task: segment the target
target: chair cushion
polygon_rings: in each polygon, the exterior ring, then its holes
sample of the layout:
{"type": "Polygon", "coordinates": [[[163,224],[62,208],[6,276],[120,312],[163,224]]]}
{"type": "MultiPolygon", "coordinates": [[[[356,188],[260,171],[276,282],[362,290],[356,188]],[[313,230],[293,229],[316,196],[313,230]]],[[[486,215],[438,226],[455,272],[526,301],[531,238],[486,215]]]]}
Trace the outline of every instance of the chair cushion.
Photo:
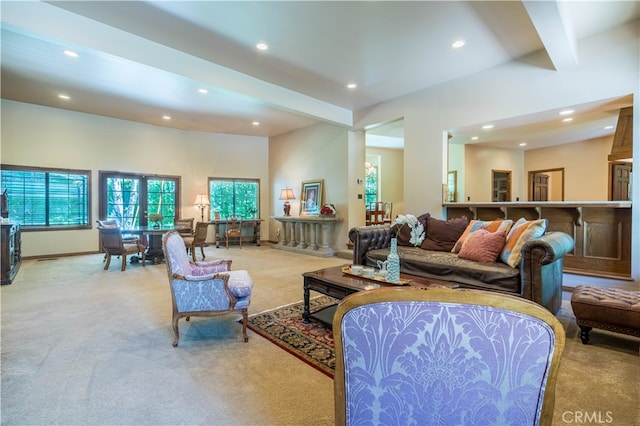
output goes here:
{"type": "Polygon", "coordinates": [[[250,296],[252,291],[253,285],[253,281],[247,270],[237,270],[235,271],[228,271],[224,273],[229,275],[228,285],[231,291],[235,296],[241,298],[250,296]]]}

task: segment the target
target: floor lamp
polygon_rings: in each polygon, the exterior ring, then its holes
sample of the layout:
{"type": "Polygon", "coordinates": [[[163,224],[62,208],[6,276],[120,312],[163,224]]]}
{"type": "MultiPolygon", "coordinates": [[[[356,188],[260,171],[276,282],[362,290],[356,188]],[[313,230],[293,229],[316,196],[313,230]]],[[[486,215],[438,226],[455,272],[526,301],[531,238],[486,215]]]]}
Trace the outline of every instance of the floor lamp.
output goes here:
{"type": "Polygon", "coordinates": [[[284,216],[290,216],[290,210],[291,206],[289,202],[289,200],[295,200],[295,197],[292,189],[288,188],[283,188],[281,192],[279,199],[281,200],[285,200],[284,207],[284,216]]]}
{"type": "Polygon", "coordinates": [[[210,205],[209,200],[206,194],[197,194],[194,204],[195,206],[200,208],[201,212],[201,222],[204,222],[204,213],[206,206],[210,205]]]}

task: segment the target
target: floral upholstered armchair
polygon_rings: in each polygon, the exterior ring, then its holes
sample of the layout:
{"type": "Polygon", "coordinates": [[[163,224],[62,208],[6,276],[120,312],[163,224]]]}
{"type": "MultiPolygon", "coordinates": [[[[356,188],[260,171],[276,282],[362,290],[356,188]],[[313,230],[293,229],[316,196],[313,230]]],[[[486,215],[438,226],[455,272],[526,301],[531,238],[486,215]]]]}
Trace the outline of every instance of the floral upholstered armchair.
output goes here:
{"type": "Polygon", "coordinates": [[[177,346],[179,337],[178,320],[185,317],[188,321],[191,316],[197,316],[208,317],[234,313],[242,315],[242,329],[244,341],[248,341],[246,327],[248,320],[248,312],[253,284],[252,280],[248,272],[243,270],[231,271],[231,260],[217,260],[205,262],[192,262],[186,251],[184,240],[178,232],[173,231],[166,234],[163,238],[163,248],[171,291],[173,312],[172,323],[174,334],[173,347],[177,346]]]}
{"type": "Polygon", "coordinates": [[[513,296],[475,290],[438,288],[425,289],[404,287],[376,289],[352,294],[341,301],[333,318],[336,365],[334,381],[335,399],[335,424],[403,424],[550,425],[552,421],[557,377],[565,342],[564,329],[555,316],[535,303],[513,296]]]}

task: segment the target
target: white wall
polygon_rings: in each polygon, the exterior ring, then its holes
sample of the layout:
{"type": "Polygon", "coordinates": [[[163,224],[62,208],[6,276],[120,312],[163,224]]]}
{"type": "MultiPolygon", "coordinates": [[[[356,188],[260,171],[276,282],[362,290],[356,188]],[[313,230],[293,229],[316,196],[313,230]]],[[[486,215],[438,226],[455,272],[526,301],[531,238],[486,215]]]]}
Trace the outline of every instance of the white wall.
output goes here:
{"type": "Polygon", "coordinates": [[[299,216],[302,181],[324,179],[324,194],[323,203],[333,203],[337,211],[337,221],[330,245],[339,250],[346,249],[347,236],[349,227],[349,217],[348,200],[351,188],[357,185],[356,181],[349,180],[349,133],[347,129],[329,124],[317,124],[270,139],[269,161],[272,203],[271,216],[269,222],[269,240],[277,241],[277,231],[281,226],[272,216],[282,216],[282,201],[278,200],[281,188],[292,187],[297,200],[291,201],[291,216],[299,216]]]}
{"type": "Polygon", "coordinates": [[[525,173],[531,171],[560,168],[564,168],[565,194],[565,201],[606,201],[608,197],[608,157],[610,153],[613,140],[613,136],[551,147],[527,151],[525,157],[525,173]]]}
{"type": "MultiPolygon", "coordinates": [[[[239,177],[261,179],[261,217],[265,217],[270,210],[268,163],[269,142],[267,138],[181,131],[92,115],[10,101],[2,100],[1,134],[2,138],[1,163],[17,165],[92,170],[91,224],[98,218],[98,171],[103,170],[180,176],[182,185],[179,205],[182,217],[200,217],[200,210],[195,210],[192,203],[197,193],[208,193],[207,177],[239,177]]],[[[22,256],[35,256],[98,251],[98,231],[88,230],[23,232],[22,256]]],[[[210,241],[214,232],[210,229],[210,241]]]]}
{"type": "Polygon", "coordinates": [[[466,202],[469,196],[471,202],[492,202],[492,170],[509,170],[512,172],[511,193],[511,201],[515,201],[519,198],[523,202],[526,197],[526,192],[521,191],[523,187],[524,163],[524,153],[519,150],[508,150],[489,148],[484,148],[473,144],[467,146],[465,150],[465,192],[459,202],[466,202]]]}

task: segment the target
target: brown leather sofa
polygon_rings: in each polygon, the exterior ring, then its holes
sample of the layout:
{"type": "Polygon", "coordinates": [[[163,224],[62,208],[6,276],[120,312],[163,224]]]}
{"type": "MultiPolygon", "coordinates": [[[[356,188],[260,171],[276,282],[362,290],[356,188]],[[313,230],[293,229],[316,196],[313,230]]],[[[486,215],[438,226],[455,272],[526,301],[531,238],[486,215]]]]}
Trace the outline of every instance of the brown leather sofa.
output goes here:
{"type": "MultiPolygon", "coordinates": [[[[398,254],[400,258],[401,272],[413,275],[456,283],[465,288],[472,288],[514,294],[542,305],[556,315],[562,302],[563,257],[574,249],[574,239],[567,234],[560,232],[547,232],[541,237],[530,240],[522,247],[522,259],[518,268],[514,268],[499,261],[495,263],[485,263],[459,258],[457,254],[447,251],[424,250],[418,247],[398,246],[398,254]]],[[[389,225],[351,228],[348,235],[353,245],[353,263],[376,267],[378,259],[384,261],[388,255],[391,238],[395,236],[389,225]]]]}

